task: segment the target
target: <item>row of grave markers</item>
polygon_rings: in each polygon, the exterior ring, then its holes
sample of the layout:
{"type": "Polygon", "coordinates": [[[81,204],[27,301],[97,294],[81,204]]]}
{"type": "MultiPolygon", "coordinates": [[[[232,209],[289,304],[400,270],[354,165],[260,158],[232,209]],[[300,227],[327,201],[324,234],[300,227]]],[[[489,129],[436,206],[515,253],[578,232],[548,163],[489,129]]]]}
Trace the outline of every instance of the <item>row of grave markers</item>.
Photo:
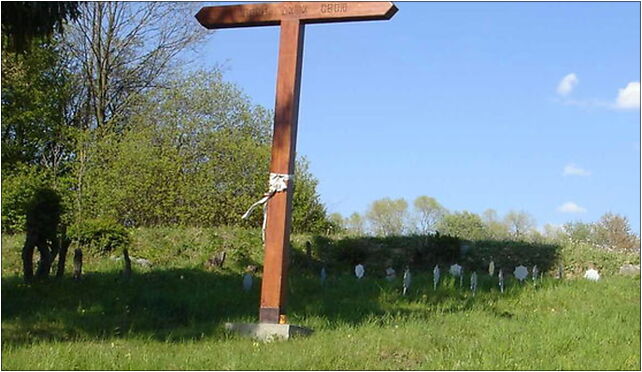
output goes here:
{"type": "MultiPolygon", "coordinates": [[[[464,275],[462,265],[454,264],[449,267],[449,272],[451,276],[459,278],[460,287],[463,288],[464,275]]],[[[518,265],[513,272],[513,276],[522,283],[528,278],[529,272],[528,268],[522,265],[518,265]]],[[[408,266],[405,268],[403,276],[403,295],[406,295],[412,283],[412,275],[408,266]]],[[[243,287],[245,291],[251,290],[253,282],[252,273],[246,273],[243,277],[243,287]]],[[[433,272],[433,290],[437,289],[441,276],[439,265],[435,265],[433,272]]],[[[600,279],[599,271],[593,269],[588,269],[583,277],[589,280],[596,281],[600,279]]],[[[475,294],[477,289],[478,279],[477,272],[472,272],[470,278],[470,290],[475,294]]],[[[504,294],[505,284],[504,272],[500,268],[497,274],[500,292],[504,294]]],[[[543,275],[535,264],[530,272],[532,281],[541,280],[543,275]]],[[[354,270],[356,278],[361,280],[365,275],[365,267],[361,264],[357,264],[354,270]]],[[[389,267],[385,270],[387,280],[390,281],[396,279],[396,272],[393,268],[389,267]]],[[[327,273],[324,266],[320,272],[320,280],[322,285],[326,281],[327,277],[327,273]]],[[[495,263],[491,261],[488,268],[489,275],[493,277],[495,273],[495,263]]],[[[557,279],[562,279],[564,275],[563,272],[563,265],[558,267],[557,279]]]]}
{"type": "MultiPolygon", "coordinates": [[[[454,264],[449,267],[449,273],[454,277],[458,277],[460,282],[460,287],[463,287],[464,275],[462,265],[454,264]]],[[[522,283],[528,276],[529,271],[525,266],[521,265],[515,268],[513,275],[522,283]]],[[[411,273],[407,266],[403,276],[403,294],[405,296],[411,284],[411,273]]],[[[439,265],[435,265],[433,272],[433,289],[436,290],[441,276],[439,265]]],[[[477,272],[472,272],[470,279],[470,290],[475,294],[477,289],[478,279],[477,272]]],[[[365,269],[363,265],[359,264],[355,266],[355,276],[360,280],[365,274],[365,269]]],[[[501,268],[498,273],[498,284],[503,294],[505,286],[503,270],[501,268]]],[[[396,273],[394,269],[390,267],[386,269],[386,280],[391,281],[396,278],[396,273]]],[[[542,275],[536,265],[531,270],[533,280],[541,279],[542,275]]],[[[495,266],[492,260],[488,270],[491,277],[494,276],[495,266]]],[[[557,275],[561,278],[563,274],[561,273],[557,275]]],[[[322,282],[326,279],[322,276],[322,282]]]]}

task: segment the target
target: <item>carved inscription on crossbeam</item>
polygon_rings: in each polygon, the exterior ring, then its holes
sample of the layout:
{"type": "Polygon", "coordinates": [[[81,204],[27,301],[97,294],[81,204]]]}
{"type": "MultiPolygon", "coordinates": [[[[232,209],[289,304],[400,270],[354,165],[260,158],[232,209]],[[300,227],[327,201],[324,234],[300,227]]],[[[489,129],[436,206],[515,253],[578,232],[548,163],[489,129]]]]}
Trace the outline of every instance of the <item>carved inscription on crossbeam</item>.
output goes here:
{"type": "Polygon", "coordinates": [[[196,16],[199,22],[204,26],[211,29],[235,27],[266,26],[277,25],[286,20],[300,20],[303,24],[339,22],[369,20],[388,20],[396,13],[397,9],[391,2],[285,2],[283,3],[250,4],[202,8],[196,16]]]}
{"type": "Polygon", "coordinates": [[[279,15],[283,16],[288,15],[301,15],[306,14],[307,10],[307,5],[303,4],[292,4],[290,5],[285,5],[278,9],[271,7],[268,5],[263,5],[253,8],[245,9],[243,13],[245,17],[249,19],[257,17],[274,17],[279,15]]]}
{"type": "MultiPolygon", "coordinates": [[[[328,14],[347,13],[349,8],[349,4],[344,2],[342,3],[320,3],[320,14],[328,14]]],[[[307,14],[308,8],[308,4],[284,4],[280,10],[280,15],[293,15],[298,16],[307,14]]],[[[267,5],[263,5],[252,9],[246,9],[244,13],[245,17],[250,18],[260,16],[266,17],[267,16],[273,16],[278,15],[273,13],[278,10],[267,5]]]]}
{"type": "Polygon", "coordinates": [[[327,14],[334,13],[347,13],[349,4],[347,3],[327,3],[325,4],[321,4],[321,13],[327,14]]]}

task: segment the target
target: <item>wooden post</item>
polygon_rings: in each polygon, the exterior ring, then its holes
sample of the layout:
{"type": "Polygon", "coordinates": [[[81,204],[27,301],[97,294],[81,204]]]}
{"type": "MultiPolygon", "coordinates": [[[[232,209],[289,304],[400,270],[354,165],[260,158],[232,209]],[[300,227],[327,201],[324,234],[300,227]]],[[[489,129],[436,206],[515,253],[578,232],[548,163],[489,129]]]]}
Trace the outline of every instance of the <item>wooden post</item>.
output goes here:
{"type": "MultiPolygon", "coordinates": [[[[270,173],[294,174],[296,147],[296,141],[303,52],[304,26],[299,20],[286,20],[281,23],[276,94],[276,104],[270,173]]],[[[293,182],[290,178],[287,190],[275,194],[268,202],[265,242],[264,272],[262,282],[260,311],[259,316],[260,322],[271,323],[285,322],[284,315],[284,306],[286,302],[287,272],[293,189],[293,182]]]]}
{"type": "MultiPolygon", "coordinates": [[[[275,113],[270,172],[292,176],[294,172],[299,99],[302,65],[304,30],[305,24],[370,20],[389,20],[398,10],[391,2],[380,2],[295,2],[239,5],[202,8],[196,15],[197,20],[205,27],[210,29],[280,25],[280,36],[275,113]]],[[[286,323],[285,312],[289,242],[291,222],[292,196],[294,189],[294,183],[291,176],[286,190],[276,193],[268,200],[266,225],[264,266],[259,317],[261,323],[286,323]]]]}

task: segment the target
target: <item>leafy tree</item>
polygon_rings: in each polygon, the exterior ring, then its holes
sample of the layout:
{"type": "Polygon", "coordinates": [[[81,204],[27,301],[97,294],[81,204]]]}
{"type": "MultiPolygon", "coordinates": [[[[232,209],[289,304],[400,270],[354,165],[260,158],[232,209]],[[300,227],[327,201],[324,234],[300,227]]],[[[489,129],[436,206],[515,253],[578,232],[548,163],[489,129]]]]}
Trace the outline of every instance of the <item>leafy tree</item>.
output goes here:
{"type": "Polygon", "coordinates": [[[469,240],[479,240],[487,237],[487,233],[484,225],[480,217],[476,214],[466,211],[449,214],[443,217],[437,227],[439,233],[469,240]]]}
{"type": "Polygon", "coordinates": [[[640,239],[632,232],[627,218],[613,213],[605,213],[595,225],[595,240],[597,244],[609,250],[624,251],[640,251],[640,239]]]}
{"type": "MultiPolygon", "coordinates": [[[[57,191],[62,200],[62,204],[68,209],[71,192],[69,181],[71,176],[71,164],[73,156],[73,132],[67,123],[66,108],[70,90],[69,78],[64,65],[64,58],[56,39],[45,42],[40,42],[28,51],[20,54],[2,52],[2,107],[1,111],[2,141],[2,228],[4,232],[14,232],[25,231],[26,201],[33,197],[35,190],[50,187],[57,191]]],[[[69,215],[61,215],[64,223],[68,223],[69,215]]],[[[8,42],[3,34],[3,45],[8,42]]]]}
{"type": "Polygon", "coordinates": [[[327,217],[327,213],[325,207],[322,203],[316,189],[319,181],[310,173],[307,160],[301,159],[297,162],[296,169],[295,185],[293,198],[292,217],[292,231],[297,232],[326,233],[337,230],[341,227],[331,223],[327,217]]]}
{"type": "Polygon", "coordinates": [[[82,2],[79,8],[81,16],[67,28],[63,40],[69,59],[67,63],[75,79],[73,83],[74,89],[68,108],[70,120],[80,132],[76,137],[74,164],[76,199],[75,207],[78,217],[83,215],[86,172],[92,159],[94,142],[124,131],[135,100],[139,95],[163,84],[163,80],[177,61],[178,54],[198,41],[205,35],[205,30],[192,20],[196,4],[186,3],[139,2],[82,2]]]}
{"type": "Polygon", "coordinates": [[[329,223],[332,227],[332,232],[335,233],[345,232],[346,228],[346,224],[344,219],[342,215],[336,212],[331,214],[327,217],[329,223]]]}
{"type": "MultiPolygon", "coordinates": [[[[269,156],[269,135],[270,115],[266,110],[250,104],[248,99],[232,84],[223,82],[220,72],[197,71],[166,82],[167,89],[151,90],[138,96],[126,129],[120,134],[114,133],[102,137],[89,151],[91,161],[87,163],[85,187],[82,201],[85,205],[86,218],[96,218],[101,210],[129,225],[138,226],[169,225],[178,224],[211,225],[238,224],[245,209],[264,193],[267,183],[269,156]]],[[[262,216],[258,213],[252,216],[251,224],[260,224],[262,216]]]]}
{"type": "Polygon", "coordinates": [[[560,226],[549,224],[545,224],[543,228],[544,230],[544,236],[548,241],[557,242],[561,241],[562,240],[564,236],[564,232],[562,227],[560,226]]]}
{"type": "Polygon", "coordinates": [[[494,209],[488,209],[483,212],[481,217],[484,224],[488,239],[498,240],[507,239],[509,236],[509,228],[503,221],[499,220],[497,213],[494,209]]]}
{"type": "Polygon", "coordinates": [[[69,77],[65,70],[58,45],[53,42],[42,44],[25,54],[2,53],[2,167],[3,175],[16,170],[19,164],[42,165],[56,176],[68,171],[67,166],[71,151],[71,143],[65,115],[65,108],[69,95],[69,77]]]}
{"type": "Polygon", "coordinates": [[[363,217],[359,213],[355,212],[345,219],[345,223],[347,231],[352,235],[358,236],[362,236],[366,234],[365,221],[363,217]]]}
{"type": "Polygon", "coordinates": [[[389,198],[383,198],[372,203],[366,213],[366,217],[374,234],[380,236],[402,235],[406,228],[407,211],[408,203],[403,199],[393,200],[389,198]]]}
{"type": "MultiPolygon", "coordinates": [[[[239,218],[266,191],[270,153],[270,136],[271,116],[268,111],[251,103],[235,85],[224,82],[219,71],[196,71],[178,76],[165,82],[168,89],[152,90],[138,96],[126,129],[121,132],[104,136],[90,149],[92,161],[87,163],[85,189],[83,194],[84,218],[112,217],[129,226],[187,225],[200,226],[236,225],[261,226],[263,215],[255,212],[247,222],[239,218]]],[[[316,191],[317,180],[310,174],[305,159],[297,162],[293,201],[293,232],[327,232],[329,226],[325,210],[316,191]]]]}
{"type": "Polygon", "coordinates": [[[574,243],[583,242],[590,243],[594,243],[594,230],[595,226],[593,224],[580,222],[579,220],[574,222],[569,222],[564,224],[562,228],[563,232],[567,239],[574,243]]]}
{"type": "Polygon", "coordinates": [[[426,196],[418,196],[413,203],[417,219],[417,224],[416,228],[418,233],[423,234],[427,234],[435,231],[436,226],[441,219],[447,212],[445,208],[434,198],[426,196]]]}
{"type": "Polygon", "coordinates": [[[182,51],[200,41],[205,34],[205,30],[192,20],[197,4],[183,3],[143,2],[138,3],[118,2],[87,2],[80,5],[81,16],[69,26],[68,32],[64,33],[64,41],[71,59],[70,66],[77,77],[77,121],[82,128],[111,129],[126,119],[131,101],[136,94],[158,86],[177,61],[176,56],[182,51]]]}
{"type": "Polygon", "coordinates": [[[505,223],[508,227],[510,233],[514,238],[519,239],[524,239],[527,235],[535,226],[535,220],[531,215],[524,211],[510,211],[504,218],[505,223]]]}
{"type": "Polygon", "coordinates": [[[29,204],[33,199],[37,191],[45,188],[50,183],[46,174],[40,167],[22,165],[18,170],[14,172],[9,176],[2,176],[2,231],[8,233],[15,233],[24,231],[26,226],[26,220],[27,208],[29,204]]]}

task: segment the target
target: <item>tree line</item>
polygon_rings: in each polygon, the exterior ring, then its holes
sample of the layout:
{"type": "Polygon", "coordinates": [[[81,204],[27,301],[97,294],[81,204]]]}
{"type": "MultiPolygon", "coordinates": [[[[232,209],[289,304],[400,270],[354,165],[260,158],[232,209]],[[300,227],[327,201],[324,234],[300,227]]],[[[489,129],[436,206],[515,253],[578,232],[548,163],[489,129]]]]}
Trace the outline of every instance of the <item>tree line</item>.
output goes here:
{"type": "MultiPolygon", "coordinates": [[[[57,32],[34,34],[29,28],[26,36],[15,36],[21,29],[3,16],[2,55],[2,232],[19,232],[25,229],[27,205],[39,189],[49,188],[61,195],[64,225],[82,225],[95,220],[108,220],[126,227],[179,225],[194,226],[216,226],[223,225],[260,226],[262,215],[256,212],[247,222],[240,218],[244,210],[266,192],[270,151],[272,112],[253,103],[236,85],[225,81],[220,69],[188,69],[184,55],[203,41],[206,33],[193,19],[199,5],[189,3],[163,3],[91,2],[74,4],[72,16],[43,23],[56,25],[57,32]]],[[[309,171],[306,160],[298,158],[293,207],[293,231],[298,232],[325,232],[331,225],[316,189],[318,181],[309,171]]],[[[38,5],[26,4],[26,13],[34,12],[38,5]]]]}
{"type": "Polygon", "coordinates": [[[532,242],[557,242],[570,241],[576,243],[587,243],[606,250],[630,252],[640,252],[640,239],[631,229],[627,218],[610,212],[604,214],[598,221],[590,223],[578,222],[568,222],[561,226],[546,224],[541,231],[537,229],[536,221],[528,212],[511,210],[501,218],[494,209],[487,209],[480,215],[467,211],[449,211],[434,198],[426,196],[419,196],[412,202],[412,209],[404,198],[397,199],[385,198],[373,201],[362,215],[356,212],[345,218],[336,212],[329,216],[344,233],[354,236],[393,236],[439,234],[452,236],[467,240],[510,240],[532,242]]]}
{"type": "MultiPolygon", "coordinates": [[[[27,205],[39,189],[50,188],[59,194],[65,212],[62,219],[65,225],[83,225],[96,220],[107,220],[127,227],[180,225],[195,226],[239,225],[259,227],[262,216],[257,212],[247,222],[240,219],[245,209],[266,191],[271,137],[272,112],[251,102],[236,85],[226,82],[219,69],[197,70],[186,68],[185,52],[198,47],[207,32],[192,19],[199,5],[188,3],[77,2],[58,4],[21,2],[3,5],[2,34],[2,232],[19,232],[25,229],[27,205]],[[24,16],[35,23],[27,26],[24,16]],[[34,18],[40,8],[42,15],[34,18]]],[[[639,248],[639,238],[632,233],[626,218],[608,213],[595,223],[572,222],[560,227],[547,225],[539,232],[531,215],[522,211],[511,211],[501,218],[491,208],[480,215],[465,211],[449,211],[434,199],[423,195],[413,201],[411,212],[405,199],[375,200],[363,215],[355,213],[345,219],[339,215],[328,216],[316,190],[317,180],[309,171],[305,159],[298,159],[293,206],[293,231],[316,233],[343,230],[356,235],[448,234],[465,239],[509,239],[532,240],[566,238],[610,247],[639,248]]]]}

